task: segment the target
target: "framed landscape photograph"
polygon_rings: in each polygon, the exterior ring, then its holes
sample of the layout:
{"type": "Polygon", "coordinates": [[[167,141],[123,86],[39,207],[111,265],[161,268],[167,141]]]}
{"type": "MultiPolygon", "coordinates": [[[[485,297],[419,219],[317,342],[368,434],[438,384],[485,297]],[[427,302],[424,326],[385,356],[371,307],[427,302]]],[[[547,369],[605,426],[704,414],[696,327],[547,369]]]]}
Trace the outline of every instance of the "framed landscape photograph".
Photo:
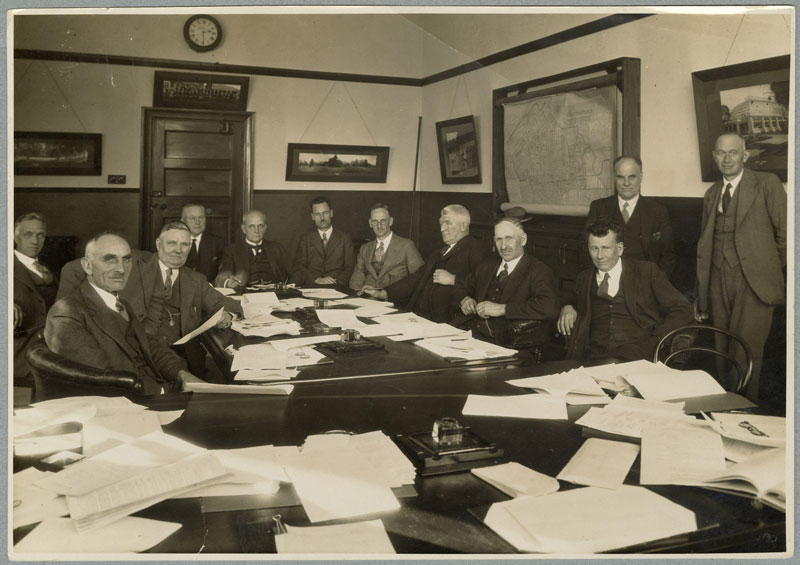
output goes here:
{"type": "Polygon", "coordinates": [[[190,109],[210,109],[240,111],[246,111],[249,85],[249,77],[226,75],[216,75],[162,71],[154,71],[154,86],[153,107],[185,108],[190,109]]]}
{"type": "Polygon", "coordinates": [[[703,181],[715,181],[721,177],[714,165],[712,151],[717,137],[724,132],[737,133],[743,137],[750,155],[746,166],[754,170],[770,172],[778,176],[783,182],[787,181],[789,112],[790,90],[790,56],[786,55],[692,73],[702,176],[703,181]]]}
{"type": "Polygon", "coordinates": [[[442,184],[479,184],[481,180],[479,161],[479,148],[476,135],[474,116],[470,115],[436,123],[437,145],[438,145],[442,184]]]}
{"type": "Polygon", "coordinates": [[[372,146],[336,145],[289,143],[287,154],[286,181],[348,182],[386,183],[390,147],[372,146]]]}
{"type": "Polygon", "coordinates": [[[15,132],[14,143],[14,175],[64,175],[85,176],[102,175],[102,134],[51,132],[15,132]]]}

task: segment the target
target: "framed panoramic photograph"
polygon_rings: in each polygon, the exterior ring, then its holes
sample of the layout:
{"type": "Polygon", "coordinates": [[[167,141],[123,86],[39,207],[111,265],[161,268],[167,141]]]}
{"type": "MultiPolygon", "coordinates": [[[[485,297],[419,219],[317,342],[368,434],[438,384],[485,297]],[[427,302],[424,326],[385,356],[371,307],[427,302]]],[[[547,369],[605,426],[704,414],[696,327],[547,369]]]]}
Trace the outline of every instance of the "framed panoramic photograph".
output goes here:
{"type": "Polygon", "coordinates": [[[481,180],[477,139],[474,120],[474,116],[470,115],[436,123],[437,145],[438,145],[442,184],[479,184],[481,180]]]}
{"type": "Polygon", "coordinates": [[[715,181],[721,177],[714,165],[712,151],[717,137],[724,132],[735,132],[743,137],[750,155],[747,164],[750,169],[775,173],[783,182],[787,181],[790,84],[790,56],[786,55],[692,73],[702,176],[702,181],[715,181]]]}
{"type": "Polygon", "coordinates": [[[160,107],[199,109],[208,109],[246,111],[249,85],[249,77],[229,75],[216,75],[162,71],[154,71],[154,86],[153,107],[160,107]]]}
{"type": "Polygon", "coordinates": [[[85,176],[102,175],[102,134],[54,132],[15,132],[14,143],[14,175],[64,175],[85,176]]]}
{"type": "Polygon", "coordinates": [[[287,154],[286,181],[350,182],[386,183],[390,147],[372,146],[336,145],[289,143],[287,154]]]}

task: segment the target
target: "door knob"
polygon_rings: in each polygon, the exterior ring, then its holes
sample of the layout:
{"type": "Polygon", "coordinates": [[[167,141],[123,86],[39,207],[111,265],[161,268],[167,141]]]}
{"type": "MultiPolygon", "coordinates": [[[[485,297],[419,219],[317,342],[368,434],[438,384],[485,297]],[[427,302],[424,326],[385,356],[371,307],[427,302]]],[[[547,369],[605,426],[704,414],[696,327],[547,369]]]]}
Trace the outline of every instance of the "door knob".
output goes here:
{"type": "Polygon", "coordinates": [[[163,211],[164,210],[167,208],[167,205],[165,204],[161,204],[160,207],[163,211]]]}

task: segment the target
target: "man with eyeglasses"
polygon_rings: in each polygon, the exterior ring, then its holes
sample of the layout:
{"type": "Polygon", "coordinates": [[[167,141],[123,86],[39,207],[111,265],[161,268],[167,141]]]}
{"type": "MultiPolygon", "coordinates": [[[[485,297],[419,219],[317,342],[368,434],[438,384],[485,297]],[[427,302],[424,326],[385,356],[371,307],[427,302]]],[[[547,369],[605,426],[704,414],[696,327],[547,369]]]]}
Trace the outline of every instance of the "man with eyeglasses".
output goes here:
{"type": "MultiPolygon", "coordinates": [[[[786,250],[787,194],[779,179],[771,173],[752,171],[744,166],[750,155],[742,138],[735,133],[724,133],[717,138],[712,157],[724,177],[709,188],[704,197],[700,238],[697,247],[698,293],[694,319],[702,322],[710,317],[713,324],[741,336],[750,346],[753,356],[753,373],[746,394],[752,401],[758,398],[759,376],[764,346],[770,330],[774,306],[785,301],[785,281],[782,269],[786,266],[786,250]]],[[[739,360],[744,354],[733,344],[728,344],[724,336],[717,336],[717,350],[727,351],[739,360]]]]}
{"type": "Polygon", "coordinates": [[[300,236],[294,260],[291,280],[302,286],[323,285],[348,285],[355,263],[354,245],[348,234],[332,226],[334,211],[326,197],[318,197],[311,201],[311,218],[316,227],[300,236]]]}
{"type": "Polygon", "coordinates": [[[424,262],[413,241],[402,237],[392,232],[393,219],[391,215],[387,204],[379,203],[372,206],[370,213],[369,225],[377,238],[361,246],[357,256],[355,268],[349,282],[351,288],[362,293],[368,288],[381,289],[415,272],[422,266],[424,262]]]}

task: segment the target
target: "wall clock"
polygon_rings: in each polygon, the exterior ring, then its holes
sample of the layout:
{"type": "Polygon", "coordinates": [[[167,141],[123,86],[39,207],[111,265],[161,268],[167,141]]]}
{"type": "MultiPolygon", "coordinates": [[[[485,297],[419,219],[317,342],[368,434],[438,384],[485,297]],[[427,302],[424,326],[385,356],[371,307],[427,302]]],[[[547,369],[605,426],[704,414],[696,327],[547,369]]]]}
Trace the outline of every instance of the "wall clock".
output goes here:
{"type": "Polygon", "coordinates": [[[207,15],[194,15],[187,20],[184,26],[184,37],[190,47],[194,50],[200,52],[210,51],[218,46],[222,39],[222,28],[220,24],[214,17],[207,15]]]}

